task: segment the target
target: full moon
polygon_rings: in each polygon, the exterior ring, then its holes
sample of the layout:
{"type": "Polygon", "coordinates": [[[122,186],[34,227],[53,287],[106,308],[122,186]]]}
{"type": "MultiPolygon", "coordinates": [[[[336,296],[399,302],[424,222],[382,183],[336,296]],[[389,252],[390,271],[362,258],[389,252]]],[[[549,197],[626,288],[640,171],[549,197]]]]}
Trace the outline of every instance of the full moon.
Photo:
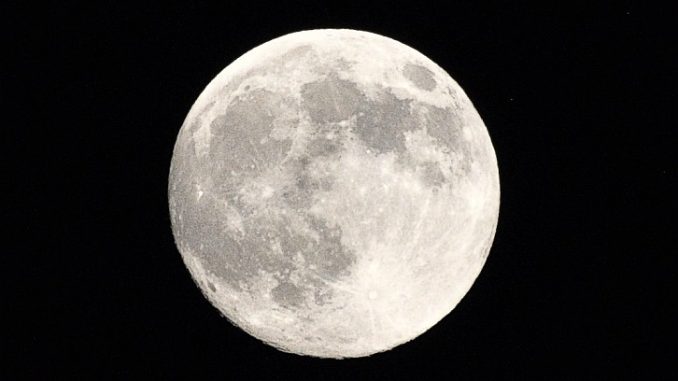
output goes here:
{"type": "Polygon", "coordinates": [[[494,150],[486,127],[465,92],[443,69],[419,52],[393,39],[363,31],[326,29],[292,33],[264,43],[232,62],[209,83],[189,111],[176,140],[169,175],[169,208],[175,242],[189,272],[207,299],[231,322],[258,339],[281,350],[302,355],[335,358],[366,356],[393,348],[421,335],[451,312],[469,290],[484,265],[494,237],[498,218],[500,193],[498,169],[494,150]]]}

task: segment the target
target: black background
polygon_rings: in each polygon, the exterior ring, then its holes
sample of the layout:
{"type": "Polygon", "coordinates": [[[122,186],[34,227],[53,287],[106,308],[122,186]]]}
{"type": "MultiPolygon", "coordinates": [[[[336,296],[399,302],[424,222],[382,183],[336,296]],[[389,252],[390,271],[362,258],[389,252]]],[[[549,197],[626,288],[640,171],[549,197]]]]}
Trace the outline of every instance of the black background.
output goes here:
{"type": "Polygon", "coordinates": [[[371,377],[375,379],[556,379],[605,378],[616,373],[635,380],[650,374],[670,378],[677,375],[669,360],[678,358],[667,323],[674,323],[675,295],[668,290],[676,275],[668,260],[675,254],[674,195],[677,163],[673,154],[676,94],[674,46],[675,26],[668,9],[629,1],[584,6],[504,2],[495,4],[453,3],[446,8],[417,2],[403,4],[251,3],[122,6],[114,2],[5,5],[2,103],[7,112],[5,163],[10,169],[7,200],[10,244],[2,257],[3,315],[12,319],[2,327],[3,378],[149,379],[322,379],[371,377]],[[283,34],[306,29],[339,27],[365,30],[389,36],[417,49],[444,68],[464,88],[485,121],[497,152],[502,188],[500,219],[491,255],[475,284],[453,313],[416,340],[373,357],[338,361],[308,358],[279,352],[230,325],[201,295],[191,279],[173,243],[167,203],[167,178],[174,140],[189,109],[206,84],[229,63],[253,47],[283,34]]]}

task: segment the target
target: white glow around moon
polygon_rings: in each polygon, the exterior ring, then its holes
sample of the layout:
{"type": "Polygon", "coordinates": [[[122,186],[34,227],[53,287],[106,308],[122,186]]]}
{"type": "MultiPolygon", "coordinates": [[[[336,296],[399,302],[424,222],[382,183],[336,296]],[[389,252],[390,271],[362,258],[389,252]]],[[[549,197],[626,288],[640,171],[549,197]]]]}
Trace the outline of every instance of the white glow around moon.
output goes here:
{"type": "Polygon", "coordinates": [[[360,357],[387,350],[417,337],[446,316],[465,295],[483,267],[494,236],[499,208],[499,177],[494,151],[484,124],[465,93],[447,73],[421,53],[394,40],[371,33],[349,30],[314,30],[285,35],[249,51],[218,74],[197,99],[178,134],[169,177],[169,202],[174,236],[185,263],[204,294],[231,322],[263,341],[285,351],[321,357],[360,357]]]}

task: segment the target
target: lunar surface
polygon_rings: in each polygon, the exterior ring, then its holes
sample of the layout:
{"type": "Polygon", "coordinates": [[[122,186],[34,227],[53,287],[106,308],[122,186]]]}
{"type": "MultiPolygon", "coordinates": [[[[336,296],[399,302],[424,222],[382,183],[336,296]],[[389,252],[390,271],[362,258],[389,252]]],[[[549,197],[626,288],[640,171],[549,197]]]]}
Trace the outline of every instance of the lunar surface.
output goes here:
{"type": "Polygon", "coordinates": [[[288,34],[254,48],[229,65],[210,82],[192,107],[176,139],[169,177],[169,205],[175,242],[190,273],[206,297],[227,319],[253,336],[281,350],[309,356],[337,358],[366,356],[398,346],[422,334],[452,311],[472,285],[484,265],[494,237],[498,215],[500,190],[496,157],[486,127],[464,91],[444,70],[419,52],[388,37],[352,30],[314,30],[288,34]]]}

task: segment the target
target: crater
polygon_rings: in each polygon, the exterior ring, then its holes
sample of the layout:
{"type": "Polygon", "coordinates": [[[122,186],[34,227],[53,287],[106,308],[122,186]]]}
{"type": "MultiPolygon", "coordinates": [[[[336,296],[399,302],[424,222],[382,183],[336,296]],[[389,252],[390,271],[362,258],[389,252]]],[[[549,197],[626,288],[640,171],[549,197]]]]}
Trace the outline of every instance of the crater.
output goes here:
{"type": "Polygon", "coordinates": [[[213,292],[216,292],[216,288],[214,284],[208,281],[207,280],[207,285],[209,289],[213,292]]]}
{"type": "Polygon", "coordinates": [[[433,77],[434,76],[433,72],[426,68],[422,66],[410,63],[407,63],[403,70],[403,75],[415,85],[416,87],[426,91],[432,91],[436,86],[436,82],[433,77]]]}

